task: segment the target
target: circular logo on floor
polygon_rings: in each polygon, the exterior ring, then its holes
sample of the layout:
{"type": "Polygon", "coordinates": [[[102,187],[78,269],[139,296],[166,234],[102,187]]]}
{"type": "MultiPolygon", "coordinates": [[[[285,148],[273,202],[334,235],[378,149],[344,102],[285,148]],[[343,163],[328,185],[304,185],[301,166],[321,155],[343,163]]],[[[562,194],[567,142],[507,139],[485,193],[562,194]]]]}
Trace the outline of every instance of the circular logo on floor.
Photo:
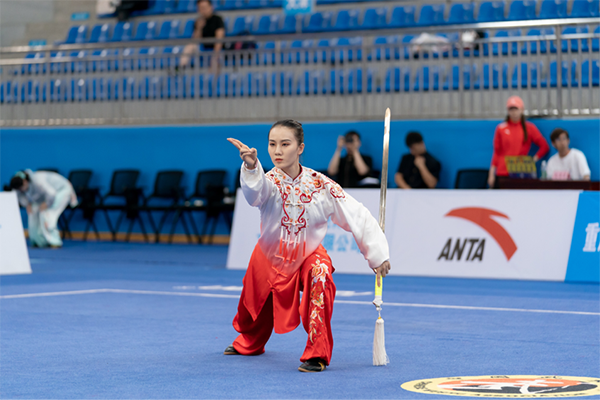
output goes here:
{"type": "Polygon", "coordinates": [[[560,376],[518,375],[508,376],[481,376],[459,377],[424,379],[407,382],[401,385],[404,390],[422,393],[477,397],[537,398],[548,397],[554,398],[596,395],[600,394],[600,378],[595,378],[560,376]]]}

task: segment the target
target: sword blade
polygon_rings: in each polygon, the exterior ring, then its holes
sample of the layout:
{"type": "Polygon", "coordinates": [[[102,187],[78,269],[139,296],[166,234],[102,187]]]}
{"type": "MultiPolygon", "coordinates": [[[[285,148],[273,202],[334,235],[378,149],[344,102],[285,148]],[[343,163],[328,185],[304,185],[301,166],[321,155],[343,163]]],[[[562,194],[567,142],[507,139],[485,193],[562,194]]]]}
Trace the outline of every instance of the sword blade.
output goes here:
{"type": "Polygon", "coordinates": [[[391,109],[387,108],[385,114],[384,130],[383,151],[382,161],[381,182],[380,202],[379,215],[379,223],[381,228],[385,233],[385,219],[386,199],[387,189],[388,167],[389,145],[390,124],[391,114],[390,110],[391,109]]]}

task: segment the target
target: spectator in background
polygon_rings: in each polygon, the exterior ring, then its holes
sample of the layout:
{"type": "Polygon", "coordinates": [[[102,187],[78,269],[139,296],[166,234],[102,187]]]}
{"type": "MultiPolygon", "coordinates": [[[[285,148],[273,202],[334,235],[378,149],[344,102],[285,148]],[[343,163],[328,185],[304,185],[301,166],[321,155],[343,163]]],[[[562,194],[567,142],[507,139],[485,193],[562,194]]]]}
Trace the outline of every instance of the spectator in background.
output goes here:
{"type": "MultiPolygon", "coordinates": [[[[211,0],[198,0],[196,2],[199,15],[195,23],[195,29],[191,37],[196,39],[205,38],[216,38],[221,39],[225,37],[225,26],[222,18],[218,15],[214,14],[214,8],[211,0]]],[[[213,53],[210,58],[210,69],[212,74],[218,74],[219,70],[219,54],[223,47],[223,43],[207,43],[200,46],[205,51],[212,51],[213,53]]],[[[184,47],[183,54],[181,58],[181,63],[182,67],[188,66],[192,55],[197,53],[199,49],[196,44],[189,44],[184,47]]]]}
{"type": "Polygon", "coordinates": [[[570,138],[568,132],[561,128],[557,128],[552,131],[550,138],[552,144],[558,152],[549,159],[547,167],[547,178],[551,180],[590,180],[591,172],[585,156],[581,151],[573,148],[569,148],[570,142],[570,138]]]}
{"type": "Polygon", "coordinates": [[[55,172],[43,171],[33,172],[29,170],[17,172],[11,180],[10,185],[12,189],[16,190],[20,205],[26,208],[28,217],[28,231],[30,243],[35,247],[51,247],[56,248],[62,246],[62,241],[57,226],[58,220],[67,205],[76,206],[77,200],[74,189],[68,180],[55,172]]]}
{"type": "Polygon", "coordinates": [[[508,113],[505,121],[496,127],[493,145],[494,150],[488,177],[488,184],[491,189],[496,185],[496,176],[508,176],[505,160],[506,156],[527,156],[533,142],[540,148],[533,158],[535,163],[549,151],[549,145],[536,126],[532,123],[525,120],[523,100],[517,96],[513,96],[508,99],[506,106],[508,113]]]}
{"type": "Polygon", "coordinates": [[[399,165],[397,173],[395,175],[395,182],[399,188],[405,189],[418,188],[435,188],[438,182],[441,169],[441,164],[432,156],[427,151],[422,135],[418,132],[409,132],[406,137],[406,144],[410,151],[410,153],[403,156],[399,165]]]}
{"type": "Polygon", "coordinates": [[[369,176],[372,166],[372,161],[371,157],[360,153],[361,141],[359,133],[355,131],[348,131],[345,136],[338,137],[337,147],[330,161],[327,171],[328,175],[336,180],[337,183],[344,188],[360,187],[360,181],[369,176]],[[341,153],[345,147],[347,156],[341,157],[341,153]]]}

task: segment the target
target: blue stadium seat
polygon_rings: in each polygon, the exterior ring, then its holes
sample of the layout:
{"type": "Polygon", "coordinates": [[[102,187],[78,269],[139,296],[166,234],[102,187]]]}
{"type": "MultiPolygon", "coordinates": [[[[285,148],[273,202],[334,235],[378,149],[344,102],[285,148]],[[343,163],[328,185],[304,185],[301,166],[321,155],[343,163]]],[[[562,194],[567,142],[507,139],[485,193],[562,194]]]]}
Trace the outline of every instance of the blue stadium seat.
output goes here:
{"type": "Polygon", "coordinates": [[[492,64],[492,69],[490,72],[490,65],[486,63],[481,67],[481,73],[475,64],[473,71],[475,75],[475,80],[472,87],[476,90],[483,89],[491,89],[489,88],[498,89],[499,87],[499,68],[498,64],[492,64]],[[490,77],[492,82],[490,87],[490,77]]]}
{"type": "Polygon", "coordinates": [[[93,72],[110,72],[116,70],[116,55],[118,54],[118,50],[112,49],[105,49],[101,50],[96,50],[92,52],[93,61],[91,61],[92,66],[91,68],[93,72]],[[109,58],[112,57],[112,59],[109,58]]]}
{"type": "Polygon", "coordinates": [[[307,70],[300,74],[300,79],[298,80],[298,84],[296,88],[296,95],[312,95],[325,94],[327,93],[326,78],[325,72],[322,70],[307,70]]]}
{"type": "MultiPolygon", "coordinates": [[[[122,57],[119,57],[115,62],[115,70],[131,71],[135,70],[137,66],[135,62],[136,60],[136,49],[130,48],[124,48],[123,51],[122,57]],[[119,63],[122,61],[122,64],[119,63]]],[[[116,50],[116,54],[118,54],[120,50],[116,50]]]]}
{"type": "MultiPolygon", "coordinates": [[[[185,23],[182,34],[181,34],[180,38],[191,38],[193,33],[195,29],[195,21],[194,19],[190,19],[185,23]]],[[[227,27],[227,24],[224,25],[227,27]]]]}
{"type": "Polygon", "coordinates": [[[360,11],[361,10],[355,9],[351,10],[340,10],[337,14],[336,18],[335,23],[330,30],[335,31],[345,31],[357,29],[359,28],[358,19],[360,11]]]}
{"type": "Polygon", "coordinates": [[[54,103],[67,102],[67,88],[66,81],[59,79],[49,81],[49,101],[54,103]]]}
{"type": "MultiPolygon", "coordinates": [[[[554,88],[557,87],[558,78],[557,71],[557,61],[551,61],[549,68],[549,73],[541,79],[541,86],[545,89],[548,85],[548,76],[549,74],[550,87],[554,88]]],[[[563,60],[561,71],[561,87],[568,87],[568,62],[563,60]]]]}
{"type": "Polygon", "coordinates": [[[600,0],[592,0],[590,3],[590,12],[592,17],[600,17],[600,0]]]}
{"type": "Polygon", "coordinates": [[[149,48],[140,48],[138,52],[137,63],[137,69],[142,70],[152,70],[156,69],[157,65],[157,61],[156,56],[159,50],[155,47],[151,47],[149,48]]]}
{"type": "Polygon", "coordinates": [[[115,42],[126,41],[130,41],[133,37],[133,33],[132,24],[128,22],[118,22],[115,27],[111,41],[115,42]]]}
{"type": "Polygon", "coordinates": [[[262,97],[267,96],[267,72],[253,72],[247,74],[247,86],[246,90],[247,96],[252,97],[262,97]]]}
{"type": "MultiPolygon", "coordinates": [[[[589,52],[589,48],[588,39],[572,39],[568,40],[561,40],[561,52],[579,52],[579,45],[581,42],[581,52],[589,52]]],[[[576,27],[569,27],[565,28],[562,32],[563,35],[576,34],[586,34],[590,31],[587,26],[578,26],[576,27]]]]}
{"type": "MultiPolygon", "coordinates": [[[[374,41],[375,46],[372,53],[368,55],[368,61],[372,61],[374,59],[378,61],[384,59],[388,61],[392,59],[392,48],[396,48],[396,52],[399,56],[398,48],[393,45],[397,43],[397,36],[383,36],[381,37],[376,37],[374,41]]],[[[396,60],[400,57],[395,57],[396,60]]]]}
{"type": "MultiPolygon", "coordinates": [[[[593,38],[592,41],[592,51],[595,52],[599,52],[600,48],[600,39],[598,38],[593,38]]],[[[600,35],[600,26],[599,26],[594,29],[594,34],[598,35],[599,33],[600,35]]]]}
{"type": "Polygon", "coordinates": [[[409,92],[411,88],[410,89],[410,85],[411,73],[410,68],[406,67],[403,68],[397,67],[393,68],[386,69],[385,84],[384,89],[386,93],[395,92],[401,92],[401,88],[403,92],[409,92]]]}
{"type": "Polygon", "coordinates": [[[415,18],[416,8],[413,6],[407,6],[403,7],[395,7],[392,12],[390,23],[388,24],[388,28],[393,28],[410,27],[416,25],[415,18]]]}
{"type": "Polygon", "coordinates": [[[251,31],[252,34],[257,35],[275,34],[277,32],[280,20],[280,16],[276,14],[272,15],[263,15],[259,20],[257,27],[251,31]]]}
{"type": "MultiPolygon", "coordinates": [[[[555,35],[554,28],[535,28],[531,29],[527,32],[527,36],[555,35]]],[[[554,41],[546,40],[541,40],[539,43],[539,48],[540,54],[546,54],[548,50],[548,44],[550,44],[550,48],[552,53],[556,53],[556,47],[554,41]]],[[[538,50],[537,41],[532,40],[532,41],[523,43],[521,49],[521,54],[527,54],[528,46],[529,47],[530,54],[537,54],[538,50]]]]}
{"type": "Polygon", "coordinates": [[[362,93],[362,69],[344,69],[334,70],[336,69],[330,71],[329,88],[329,93],[343,95],[347,94],[362,93]]]}
{"type": "MultiPolygon", "coordinates": [[[[592,67],[591,76],[592,86],[597,88],[600,84],[600,60],[592,60],[592,67]]],[[[589,87],[590,81],[590,72],[589,68],[590,60],[587,60],[582,63],[581,71],[581,75],[582,87],[589,87]]]]}
{"type": "Polygon", "coordinates": [[[112,101],[112,94],[114,90],[111,78],[95,78],[91,80],[92,99],[95,101],[112,101]]]}
{"type": "Polygon", "coordinates": [[[477,22],[490,22],[503,21],[505,20],[505,16],[504,12],[505,8],[505,1],[487,1],[480,4],[477,18],[477,22]]]}
{"type": "Polygon", "coordinates": [[[516,64],[513,68],[511,78],[511,89],[527,88],[530,83],[532,88],[537,87],[537,63],[531,63],[531,66],[524,62],[520,63],[520,64],[520,72],[519,69],[519,64],[516,64]],[[532,76],[535,70],[535,86],[533,76],[531,83],[529,80],[529,68],[531,67],[532,76]],[[519,71],[521,75],[519,81],[519,71]]]}
{"type": "Polygon", "coordinates": [[[430,89],[437,92],[440,88],[440,66],[435,66],[431,67],[424,65],[416,71],[415,75],[415,79],[413,89],[415,91],[429,91],[430,89]],[[431,80],[434,82],[430,85],[431,80]]]}
{"type": "Polygon", "coordinates": [[[509,14],[507,20],[511,21],[518,20],[531,20],[537,18],[536,11],[536,2],[533,0],[513,0],[510,5],[509,14]]]}
{"type": "Polygon", "coordinates": [[[152,21],[145,21],[138,24],[136,29],[136,33],[133,39],[137,41],[144,40],[151,40],[155,39],[156,35],[156,22],[152,21]]]}
{"type": "Polygon", "coordinates": [[[70,53],[68,57],[80,59],[78,61],[74,61],[70,63],[70,73],[82,73],[87,72],[92,69],[90,65],[88,68],[87,61],[84,61],[87,55],[87,52],[83,50],[79,51],[75,51],[70,53]]]}
{"type": "MultiPolygon", "coordinates": [[[[21,75],[26,74],[33,74],[46,73],[46,64],[25,64],[21,66],[21,75]]],[[[26,54],[25,59],[41,60],[46,57],[43,52],[38,52],[36,53],[30,53],[26,54]]]]}
{"type": "Polygon", "coordinates": [[[448,20],[448,24],[466,24],[475,23],[474,12],[474,3],[457,3],[452,5],[449,16],[448,20]]]}
{"type": "Polygon", "coordinates": [[[540,11],[539,16],[540,19],[546,19],[567,18],[567,0],[543,0],[540,11]]]}
{"type": "Polygon", "coordinates": [[[156,39],[162,39],[160,40],[171,39],[175,39],[180,37],[180,31],[181,21],[177,20],[169,21],[167,20],[162,23],[158,36],[156,36],[156,39]]]}
{"type": "Polygon", "coordinates": [[[321,32],[331,30],[331,26],[332,12],[318,12],[311,14],[308,18],[303,27],[303,31],[308,33],[313,32],[321,32]]]}
{"type": "Polygon", "coordinates": [[[256,57],[256,65],[274,65],[276,62],[276,57],[275,53],[276,43],[272,41],[267,42],[262,42],[258,43],[258,50],[260,50],[256,57]]]}
{"type": "Polygon", "coordinates": [[[572,6],[571,12],[569,16],[573,18],[589,18],[592,16],[590,8],[590,0],[574,0],[572,6]]]}
{"type": "Polygon", "coordinates": [[[445,23],[444,15],[445,5],[443,4],[437,4],[435,5],[423,5],[420,10],[418,24],[420,26],[425,26],[440,25],[445,23]]]}
{"type": "Polygon", "coordinates": [[[316,46],[317,48],[314,52],[313,62],[316,63],[321,62],[325,63],[334,61],[335,57],[334,53],[331,48],[332,42],[336,43],[337,41],[336,39],[332,39],[331,42],[327,39],[322,39],[317,42],[316,46]]]}
{"type": "Polygon", "coordinates": [[[295,84],[294,79],[294,74],[290,71],[285,72],[273,72],[270,77],[271,85],[271,95],[275,96],[278,91],[281,96],[289,96],[293,95],[293,89],[295,84]]]}
{"type": "Polygon", "coordinates": [[[89,40],[89,43],[101,43],[110,41],[110,29],[111,25],[107,23],[108,24],[95,25],[92,29],[89,40]]]}
{"type": "Polygon", "coordinates": [[[196,1],[194,0],[178,0],[177,5],[174,11],[176,13],[193,13],[197,12],[196,1]]]}
{"type": "Polygon", "coordinates": [[[68,32],[67,37],[64,43],[67,44],[74,44],[85,43],[87,40],[88,27],[85,25],[78,26],[74,26],[70,28],[68,32]]]}
{"type": "Polygon", "coordinates": [[[403,54],[403,58],[406,59],[410,59],[411,57],[410,45],[409,44],[411,41],[415,36],[413,35],[404,35],[401,40],[403,54]]]}
{"type": "Polygon", "coordinates": [[[285,15],[283,19],[281,27],[278,27],[277,31],[275,32],[278,34],[291,34],[296,33],[297,27],[297,19],[296,15],[285,15]]]}
{"type": "Polygon", "coordinates": [[[388,8],[383,7],[377,8],[371,8],[366,10],[360,27],[361,30],[367,30],[385,28],[387,24],[386,20],[388,8]]]}
{"type": "Polygon", "coordinates": [[[347,49],[343,48],[346,46],[362,46],[362,37],[348,38],[344,37],[337,40],[336,46],[341,47],[336,53],[338,54],[336,56],[334,52],[334,59],[333,61],[342,63],[347,62],[362,61],[362,49],[359,47],[347,49]]]}
{"type": "Polygon", "coordinates": [[[168,46],[164,47],[162,53],[164,57],[161,57],[160,66],[161,69],[177,67],[180,59],[179,55],[183,52],[183,46],[168,46]]]}
{"type": "MultiPolygon", "coordinates": [[[[495,38],[508,37],[520,37],[521,33],[520,29],[513,29],[507,31],[503,30],[497,31],[495,38]]],[[[501,55],[509,55],[509,42],[504,43],[494,43],[492,46],[493,51],[493,55],[495,56],[499,55],[498,47],[501,46],[501,55]]],[[[510,54],[517,55],[518,51],[518,43],[512,41],[511,46],[510,54]]]]}
{"type": "Polygon", "coordinates": [[[251,30],[254,23],[255,17],[251,15],[249,16],[243,16],[237,17],[232,28],[230,32],[225,32],[229,36],[237,36],[249,33],[251,30]]]}

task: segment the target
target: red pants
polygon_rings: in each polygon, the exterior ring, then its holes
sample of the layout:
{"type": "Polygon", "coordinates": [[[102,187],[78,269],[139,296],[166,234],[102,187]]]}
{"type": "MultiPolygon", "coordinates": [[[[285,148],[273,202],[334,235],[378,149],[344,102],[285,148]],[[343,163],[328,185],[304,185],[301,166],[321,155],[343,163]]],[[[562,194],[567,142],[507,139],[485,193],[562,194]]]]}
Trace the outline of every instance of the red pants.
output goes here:
{"type": "MultiPolygon", "coordinates": [[[[304,328],[308,335],[306,347],[300,360],[304,362],[312,358],[320,358],[329,365],[331,358],[333,346],[333,339],[331,329],[331,320],[336,289],[332,277],[333,268],[331,261],[324,248],[320,247],[306,259],[296,274],[298,286],[303,293],[302,299],[298,311],[301,317],[304,328]]],[[[233,343],[234,348],[242,355],[256,355],[264,353],[264,348],[272,333],[274,324],[273,292],[270,293],[255,321],[244,304],[243,298],[241,298],[238,307],[238,312],[234,319],[233,324],[235,328],[240,334],[233,343]]],[[[299,297],[299,292],[295,291],[294,295],[299,297]]]]}

